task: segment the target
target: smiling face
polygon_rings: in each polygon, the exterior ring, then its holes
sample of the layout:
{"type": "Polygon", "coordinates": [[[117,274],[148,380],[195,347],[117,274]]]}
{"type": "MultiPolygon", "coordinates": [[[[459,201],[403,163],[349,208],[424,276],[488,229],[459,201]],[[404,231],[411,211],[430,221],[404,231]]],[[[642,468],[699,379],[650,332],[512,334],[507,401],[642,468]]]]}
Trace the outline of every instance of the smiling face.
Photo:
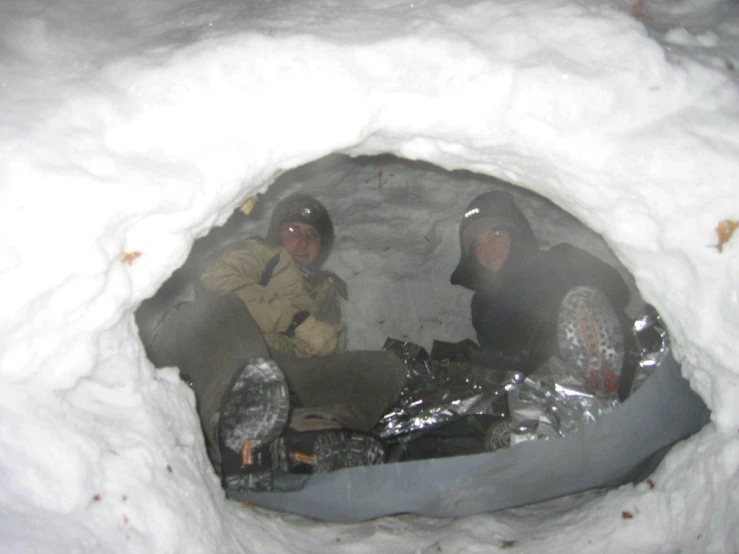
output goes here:
{"type": "Polygon", "coordinates": [[[470,247],[472,252],[480,264],[487,269],[494,272],[500,271],[503,267],[510,253],[511,243],[511,237],[507,231],[499,229],[488,229],[479,233],[472,242],[470,247]]]}
{"type": "Polygon", "coordinates": [[[280,227],[280,237],[282,245],[289,253],[294,260],[302,267],[306,267],[318,258],[321,247],[321,237],[318,231],[312,226],[306,223],[294,222],[290,222],[280,227]]]}

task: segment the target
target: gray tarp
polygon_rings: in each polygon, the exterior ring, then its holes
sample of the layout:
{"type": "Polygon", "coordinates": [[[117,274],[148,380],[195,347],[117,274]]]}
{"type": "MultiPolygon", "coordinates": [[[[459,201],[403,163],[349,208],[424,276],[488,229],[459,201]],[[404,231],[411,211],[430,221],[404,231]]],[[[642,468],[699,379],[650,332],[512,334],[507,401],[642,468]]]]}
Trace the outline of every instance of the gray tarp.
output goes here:
{"type": "Polygon", "coordinates": [[[347,469],[309,476],[288,476],[295,479],[277,485],[300,487],[286,492],[232,494],[231,498],[248,501],[259,506],[334,522],[357,522],[391,514],[408,513],[430,516],[459,516],[502,509],[541,501],[593,488],[619,485],[644,475],[657,455],[664,453],[665,448],[697,431],[709,421],[709,412],[702,400],[682,377],[678,363],[669,354],[650,377],[631,397],[600,420],[586,426],[575,434],[554,440],[525,442],[506,449],[488,453],[347,469]]]}

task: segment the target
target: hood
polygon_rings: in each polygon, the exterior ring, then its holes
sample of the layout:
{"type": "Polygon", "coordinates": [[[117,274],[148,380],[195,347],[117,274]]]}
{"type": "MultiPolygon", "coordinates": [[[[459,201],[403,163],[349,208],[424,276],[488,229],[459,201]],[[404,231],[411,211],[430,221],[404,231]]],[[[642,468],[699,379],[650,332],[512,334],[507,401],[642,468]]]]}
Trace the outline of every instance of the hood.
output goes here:
{"type": "Polygon", "coordinates": [[[528,221],[515,203],[512,195],[505,191],[492,191],[476,197],[466,209],[459,227],[460,260],[451,277],[451,283],[476,291],[492,283],[500,282],[521,267],[528,256],[538,250],[538,244],[528,221]],[[506,229],[511,237],[511,252],[503,268],[498,272],[492,272],[483,267],[467,247],[470,242],[470,232],[479,228],[487,222],[493,227],[506,229]]]}

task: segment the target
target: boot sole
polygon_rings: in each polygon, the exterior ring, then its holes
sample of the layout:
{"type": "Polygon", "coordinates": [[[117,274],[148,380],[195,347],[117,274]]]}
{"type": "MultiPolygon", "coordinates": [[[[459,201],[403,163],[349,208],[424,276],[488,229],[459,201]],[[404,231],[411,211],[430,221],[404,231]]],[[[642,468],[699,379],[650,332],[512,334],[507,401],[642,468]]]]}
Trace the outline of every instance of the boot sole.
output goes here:
{"type": "Polygon", "coordinates": [[[315,448],[316,463],[315,472],[319,473],[337,470],[342,468],[383,464],[386,457],[385,448],[377,438],[367,435],[348,432],[327,432],[318,437],[315,448]]]}
{"type": "Polygon", "coordinates": [[[579,286],[570,290],[561,303],[557,321],[557,340],[561,356],[568,368],[577,373],[597,393],[614,394],[618,389],[620,371],[624,362],[625,348],[623,331],[618,318],[610,303],[603,293],[593,287],[579,286]]]}
{"type": "Polygon", "coordinates": [[[382,442],[376,437],[369,434],[349,431],[330,431],[312,431],[294,434],[280,438],[279,452],[280,464],[282,471],[308,473],[323,473],[344,468],[382,464],[386,461],[386,450],[382,442]]]}
{"type": "Polygon", "coordinates": [[[249,361],[235,380],[221,408],[219,428],[220,442],[234,452],[240,452],[244,456],[248,455],[244,447],[255,450],[277,438],[281,434],[287,423],[289,412],[289,393],[285,378],[279,367],[272,359],[256,358],[249,361]]]}

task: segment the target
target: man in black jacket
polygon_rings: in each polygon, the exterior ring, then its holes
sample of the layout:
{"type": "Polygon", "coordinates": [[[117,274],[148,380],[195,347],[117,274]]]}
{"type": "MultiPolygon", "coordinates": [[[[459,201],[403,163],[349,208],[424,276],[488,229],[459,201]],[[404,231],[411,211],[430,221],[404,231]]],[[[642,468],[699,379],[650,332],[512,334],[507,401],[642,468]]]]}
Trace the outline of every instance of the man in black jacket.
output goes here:
{"type": "Polygon", "coordinates": [[[483,354],[485,366],[520,371],[528,375],[553,360],[588,386],[597,395],[612,395],[618,391],[621,371],[625,361],[627,318],[624,311],[629,299],[629,290],[616,270],[597,258],[565,242],[547,250],[540,250],[529,223],[508,192],[494,191],[475,198],[465,212],[460,227],[461,259],[451,278],[451,282],[475,291],[471,305],[472,319],[483,354]]]}

